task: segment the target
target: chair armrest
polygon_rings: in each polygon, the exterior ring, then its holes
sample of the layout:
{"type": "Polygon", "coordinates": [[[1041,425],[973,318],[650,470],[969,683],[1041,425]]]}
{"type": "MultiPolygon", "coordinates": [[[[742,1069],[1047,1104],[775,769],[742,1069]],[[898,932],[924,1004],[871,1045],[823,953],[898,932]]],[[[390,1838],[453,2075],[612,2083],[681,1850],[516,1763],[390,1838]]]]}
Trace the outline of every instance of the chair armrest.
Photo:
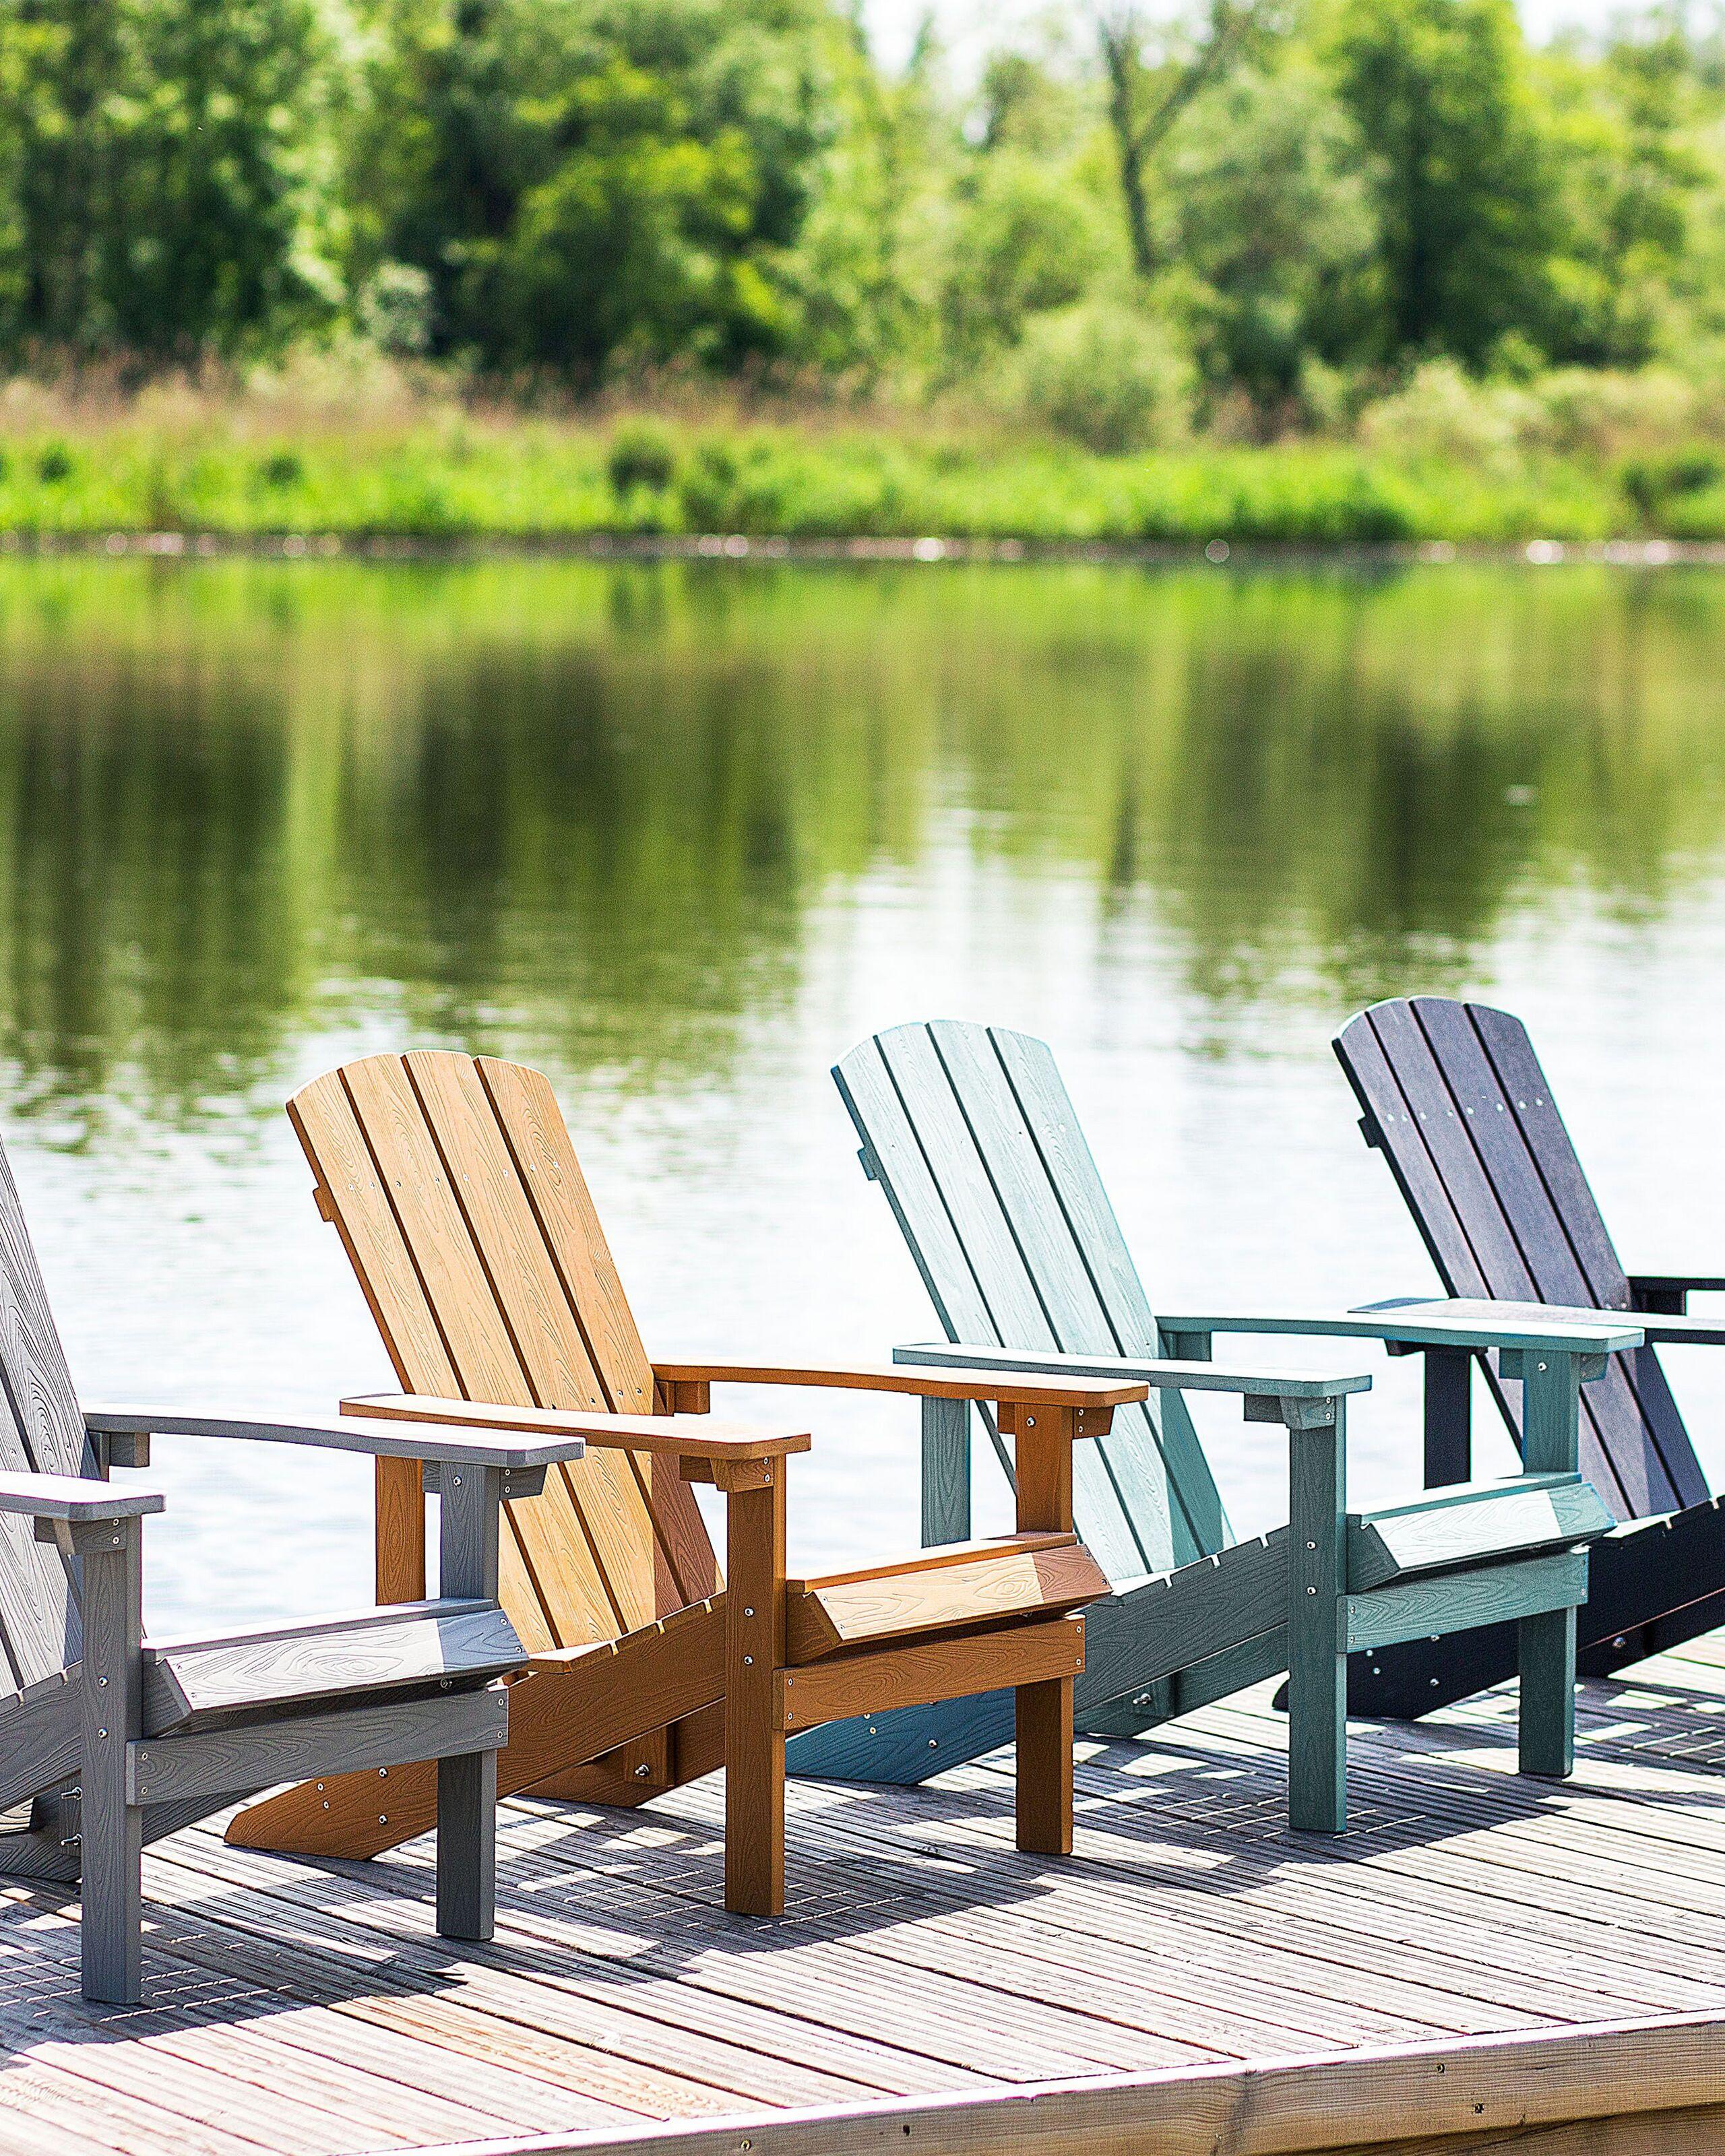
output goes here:
{"type": "Polygon", "coordinates": [[[1507,1306],[1483,1301],[1411,1297],[1363,1306],[1344,1312],[1168,1315],[1158,1321],[1163,1338],[1207,1340],[1213,1332],[1244,1332],[1293,1336],[1374,1338],[1398,1345],[1572,1353],[1593,1358],[1638,1347],[1651,1335],[1641,1317],[1544,1306],[1507,1306]]]}
{"type": "Polygon", "coordinates": [[[943,1368],[938,1378],[913,1375],[906,1368],[891,1365],[779,1365],[702,1363],[655,1363],[655,1377],[667,1384],[729,1383],[874,1391],[922,1397],[996,1402],[999,1404],[1101,1409],[1144,1401],[1148,1388],[1142,1380],[1070,1376],[1012,1378],[1004,1369],[964,1367],[943,1368]]]}
{"type": "Polygon", "coordinates": [[[1681,1274],[1631,1274],[1627,1277],[1632,1312],[1681,1317],[1686,1314],[1688,1296],[1693,1292],[1725,1292],[1725,1276],[1681,1274]]]}
{"type": "Polygon", "coordinates": [[[717,1460],[760,1460],[809,1450],[813,1441],[808,1431],[731,1424],[714,1424],[691,1418],[615,1415],[593,1411],[525,1408],[406,1394],[356,1396],[341,1403],[342,1413],[393,1425],[400,1435],[398,1450],[416,1459],[458,1455],[437,1454],[430,1431],[439,1425],[504,1432],[543,1433],[598,1446],[717,1460]]]}
{"type": "MultiPolygon", "coordinates": [[[[364,1455],[493,1466],[505,1471],[539,1469],[557,1460],[579,1459],[585,1449],[578,1435],[549,1431],[534,1439],[473,1427],[457,1435],[413,1435],[393,1419],[352,1418],[345,1411],[336,1418],[306,1418],[289,1424],[235,1414],[194,1414],[151,1408],[96,1408],[85,1411],[85,1426],[94,1439],[122,1435],[191,1435],[316,1446],[364,1455]]],[[[357,1414],[371,1418],[371,1410],[361,1406],[357,1414]]]]}
{"type": "MultiPolygon", "coordinates": [[[[1602,1312],[1577,1306],[1500,1303],[1458,1300],[1435,1306],[1455,1312],[1462,1322],[1471,1322],[1478,1313],[1501,1313],[1512,1326],[1531,1326],[1537,1330],[1555,1324],[1562,1327],[1564,1337],[1546,1334],[1533,1343],[1538,1349],[1568,1347],[1576,1352],[1593,1353],[1593,1346],[1580,1344],[1578,1335],[1614,1326],[1630,1330],[1640,1337],[1615,1343],[1608,1353],[1623,1345],[1661,1344],[1725,1345],[1725,1322],[1681,1316],[1669,1317],[1637,1312],[1602,1312]]],[[[1522,1343],[1507,1341],[1491,1341],[1491,1346],[1512,1347],[1522,1343]]],[[[1394,1310],[1395,1305],[1372,1306],[1373,1309],[1394,1310]]]]}
{"type": "Polygon", "coordinates": [[[1118,1378],[1143,1384],[1152,1389],[1209,1391],[1271,1399],[1331,1399],[1369,1389],[1373,1380],[1366,1374],[1324,1375],[1285,1373],[1225,1367],[1210,1363],[1024,1352],[959,1343],[930,1342],[895,1348],[895,1363],[918,1367],[944,1368],[948,1363],[979,1369],[999,1368],[1029,1373],[1118,1378]]]}
{"type": "Polygon", "coordinates": [[[0,1512],[77,1525],[100,1525],[164,1511],[166,1495],[157,1489],[136,1486],[121,1488],[95,1479],[26,1473],[0,1475],[0,1512]]]}

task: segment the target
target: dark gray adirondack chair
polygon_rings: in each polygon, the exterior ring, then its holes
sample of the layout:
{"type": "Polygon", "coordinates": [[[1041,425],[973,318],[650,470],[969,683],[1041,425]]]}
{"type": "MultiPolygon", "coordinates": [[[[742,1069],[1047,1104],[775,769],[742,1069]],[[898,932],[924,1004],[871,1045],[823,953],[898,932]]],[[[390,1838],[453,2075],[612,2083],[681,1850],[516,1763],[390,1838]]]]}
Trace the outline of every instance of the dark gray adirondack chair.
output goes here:
{"type": "MultiPolygon", "coordinates": [[[[1220,1368],[1209,1360],[1210,1335],[1233,1320],[1155,1321],[1049,1050],[1040,1041],[998,1029],[943,1021],[895,1028],[853,1050],[834,1074],[863,1142],[862,1163],[888,1198],[953,1347],[901,1348],[899,1360],[1132,1377],[1150,1385],[1156,1405],[1117,1410],[1111,1435],[1075,1456],[1076,1517],[1115,1593],[1091,1607],[1076,1720],[1090,1734],[1129,1735],[1285,1669],[1291,1671],[1291,1811],[1295,1825],[1330,1830],[1343,1823],[1343,1649],[1478,1625],[1482,1609],[1520,1628],[1522,1765],[1532,1774],[1567,1774],[1572,1746],[1574,1607],[1585,1594],[1586,1543],[1610,1518],[1577,1470],[1574,1388],[1540,1417],[1526,1475],[1369,1514],[1348,1513],[1345,1496],[1345,1400],[1370,1381],[1220,1368]],[[1241,1394],[1247,1419],[1287,1426],[1291,1469],[1290,1527],[1241,1544],[1233,1536],[1181,1393],[1209,1389],[1241,1394]]],[[[790,1749],[796,1772],[912,1782],[1010,1739],[1010,1697],[991,1695],[959,1707],[904,1710],[808,1733],[790,1749]]],[[[1580,1361],[1638,1335],[1596,1322],[1592,1333],[1487,1318],[1502,1329],[1483,1336],[1440,1314],[1409,1321],[1369,1315],[1242,1323],[1378,1338],[1412,1327],[1415,1337],[1482,1338],[1512,1354],[1558,1348],[1548,1359],[1579,1379],[1580,1361]]],[[[969,1532],[968,1409],[928,1402],[924,1408],[924,1540],[960,1540],[969,1532]]]]}
{"type": "MultiPolygon", "coordinates": [[[[465,1430],[433,1435],[396,1424],[340,1418],[290,1424],[147,1409],[80,1410],[3,1147],[0,1152],[0,1810],[18,1821],[0,1835],[0,1874],[82,1883],[82,1988],[91,2000],[126,2005],[141,1998],[141,1846],[230,1802],[284,1780],[353,1769],[377,1770],[384,1804],[390,1767],[439,1760],[438,1930],[454,1938],[484,1939],[493,1929],[495,1751],[507,1738],[506,1676],[527,1658],[497,1601],[499,1512],[504,1498],[535,1493],[550,1462],[580,1455],[579,1440],[531,1440],[465,1430]],[[445,1463],[440,1522],[441,1599],[198,1640],[143,1640],[141,1625],[141,1520],[164,1507],[159,1491],[108,1483],[110,1466],[147,1466],[150,1435],[186,1434],[291,1443],[445,1463]]],[[[290,1554],[259,1537],[259,1563],[287,1563],[290,1554]]]]}
{"type": "MultiPolygon", "coordinates": [[[[1594,1549],[1589,1598],[1580,1616],[1580,1668],[1601,1676],[1725,1624],[1725,1511],[1711,1492],[1657,1357],[1658,1342],[1725,1342],[1725,1328],[1685,1316],[1690,1291],[1725,1289],[1725,1277],[1625,1273],[1524,1025],[1507,1012],[1446,998],[1420,998],[1383,1002],[1350,1021],[1334,1046],[1362,1108],[1361,1130],[1387,1161],[1449,1294],[1520,1311],[1554,1305],[1632,1313],[1644,1344],[1612,1356],[1606,1378],[1585,1395],[1580,1432],[1581,1468],[1625,1526],[1594,1549]]],[[[1401,1645],[1357,1666],[1349,1682],[1357,1712],[1409,1716],[1497,1681],[1512,1666],[1513,1640],[1496,1628],[1458,1638],[1401,1645]]],[[[1471,1471],[1471,1351],[1454,1347],[1426,1353],[1425,1481],[1430,1487],[1464,1481],[1471,1471]]],[[[1489,1354],[1482,1359],[1489,1386],[1517,1443],[1522,1432],[1520,1389],[1489,1354]]]]}

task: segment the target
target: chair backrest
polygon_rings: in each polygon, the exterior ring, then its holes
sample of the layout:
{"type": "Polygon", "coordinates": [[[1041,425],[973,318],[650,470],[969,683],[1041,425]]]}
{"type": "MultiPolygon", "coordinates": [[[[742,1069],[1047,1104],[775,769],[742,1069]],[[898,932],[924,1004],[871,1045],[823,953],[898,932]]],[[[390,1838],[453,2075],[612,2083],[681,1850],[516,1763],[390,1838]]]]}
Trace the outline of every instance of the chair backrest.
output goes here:
{"type": "MultiPolygon", "coordinates": [[[[950,1340],[1029,1350],[1144,1358],[1158,1353],[1157,1328],[1132,1261],[1049,1048],[1027,1035],[967,1023],[941,1021],[900,1026],[863,1042],[833,1072],[861,1139],[863,1166],[882,1185],[950,1340]]],[[[1183,1404],[1177,1394],[1159,1394],[1157,1406],[1116,1409],[1111,1436],[1075,1451],[1076,1524],[1116,1584],[1215,1552],[1233,1540],[1217,1490],[1183,1404]]]]}
{"type": "MultiPolygon", "coordinates": [[[[1441,998],[1416,998],[1381,1002],[1350,1021],[1333,1045],[1361,1106],[1363,1134],[1386,1158],[1448,1292],[1461,1296],[1627,1310],[1628,1281],[1524,1025],[1506,1011],[1441,998]]],[[[1620,1518],[1659,1514],[1707,1499],[1709,1489],[1654,1350],[1615,1356],[1604,1379],[1583,1389],[1582,1469],[1620,1518]]],[[[1519,1386],[1507,1390],[1493,1369],[1491,1384],[1513,1434],[1519,1435],[1519,1386]]]]}
{"type": "MultiPolygon", "coordinates": [[[[317,1177],[320,1208],[336,1224],[403,1385],[408,1391],[512,1404],[650,1414],[655,1409],[655,1379],[556,1100],[541,1073],[513,1064],[444,1051],[367,1057],[316,1079],[292,1097],[288,1111],[317,1177]]],[[[540,1497],[512,1502],[502,1552],[502,1602],[529,1647],[573,1646],[614,1637],[716,1592],[718,1575],[711,1543],[689,1487],[675,1476],[675,1461],[596,1448],[579,1464],[552,1471],[540,1497]]]]}
{"type": "MultiPolygon", "coordinates": [[[[95,1460],[3,1147],[0,1147],[0,1471],[94,1476],[95,1460]]],[[[29,1519],[10,1515],[0,1522],[0,1691],[21,1691],[78,1662],[81,1654],[81,1631],[76,1596],[67,1564],[53,1546],[36,1543],[29,1519]]]]}

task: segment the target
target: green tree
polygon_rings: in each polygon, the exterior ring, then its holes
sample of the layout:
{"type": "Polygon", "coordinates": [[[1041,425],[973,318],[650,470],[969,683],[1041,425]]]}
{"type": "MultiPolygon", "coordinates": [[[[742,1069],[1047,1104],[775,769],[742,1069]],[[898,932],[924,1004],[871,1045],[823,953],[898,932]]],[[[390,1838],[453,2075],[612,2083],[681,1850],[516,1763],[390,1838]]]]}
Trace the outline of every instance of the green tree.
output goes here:
{"type": "Polygon", "coordinates": [[[411,157],[400,159],[401,198],[377,237],[385,253],[423,269],[432,282],[436,349],[470,352],[487,364],[552,367],[592,382],[616,360],[693,357],[729,367],[786,349],[796,328],[786,260],[808,213],[813,166],[828,130],[826,90],[839,57],[843,28],[819,0],[454,0],[454,5],[406,8],[394,18],[403,44],[394,94],[410,110],[411,157]]]}
{"type": "Polygon", "coordinates": [[[1543,56],[1539,77],[1552,119],[1568,236],[1563,255],[1553,266],[1556,305],[1552,346],[1555,356],[1583,365],[1634,367],[1653,357],[1681,316],[1686,290],[1693,276],[1693,225],[1698,194],[1708,175],[1700,145],[1713,112],[1689,39],[1671,23],[1656,18],[1615,36],[1598,59],[1572,44],[1543,56]]]}
{"type": "Polygon", "coordinates": [[[280,343],[335,312],[341,300],[342,213],[336,141],[352,87],[347,23],[331,0],[17,0],[0,21],[0,91],[9,157],[1,172],[16,266],[5,285],[5,336],[13,352],[43,346],[83,355],[186,359],[280,343]]]}
{"type": "Polygon", "coordinates": [[[1376,225],[1353,128],[1318,70],[1303,54],[1283,53],[1272,66],[1248,68],[1196,103],[1168,159],[1168,191],[1175,208],[1178,256],[1190,280],[1183,307],[1204,372],[1213,386],[1245,388],[1269,421],[1297,390],[1308,357],[1344,365],[1368,352],[1380,319],[1376,225]]]}
{"type": "Polygon", "coordinates": [[[1542,346],[1552,331],[1551,262],[1563,236],[1557,179],[1512,0],[1342,0],[1332,43],[1340,91],[1370,156],[1378,218],[1388,347],[1391,353],[1450,354],[1475,366],[1486,362],[1507,334],[1542,346]]]}
{"type": "Polygon", "coordinates": [[[948,363],[960,374],[984,362],[991,352],[1016,342],[1029,316],[1067,305],[1081,297],[1106,249],[1095,206],[1063,169],[1011,150],[996,149],[977,157],[963,178],[954,210],[940,299],[948,363]]]}
{"type": "Polygon", "coordinates": [[[1275,0],[1209,0],[1197,33],[1187,38],[1167,24],[1155,24],[1136,0],[1102,8],[1096,18],[1098,46],[1106,86],[1106,110],[1115,149],[1119,186],[1134,266],[1142,277],[1150,278],[1164,263],[1151,197],[1155,159],[1192,101],[1258,46],[1277,24],[1275,0]]]}

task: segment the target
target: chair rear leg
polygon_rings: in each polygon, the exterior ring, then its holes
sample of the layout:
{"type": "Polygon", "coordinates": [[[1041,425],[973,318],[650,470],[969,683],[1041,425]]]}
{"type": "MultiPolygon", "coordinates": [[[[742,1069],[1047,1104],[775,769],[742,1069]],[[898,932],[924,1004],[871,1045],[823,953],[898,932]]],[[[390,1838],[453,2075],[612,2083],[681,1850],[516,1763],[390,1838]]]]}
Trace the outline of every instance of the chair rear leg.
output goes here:
{"type": "Polygon", "coordinates": [[[1574,1768],[1578,1613],[1571,1608],[1522,1619],[1518,1626],[1520,1686],[1518,1732],[1519,1770],[1525,1775],[1558,1779],[1568,1779],[1574,1768]]]}
{"type": "Polygon", "coordinates": [[[438,1762],[438,1816],[436,1861],[436,1922],[440,1936],[470,1941],[490,1941],[495,1930],[496,1753],[490,1750],[444,1758],[438,1762]]]}
{"type": "Polygon", "coordinates": [[[1017,1847],[1022,1851],[1055,1855],[1070,1855],[1074,1843],[1074,1680],[1063,1678],[1017,1687],[1015,1693],[1017,1847]]]}

